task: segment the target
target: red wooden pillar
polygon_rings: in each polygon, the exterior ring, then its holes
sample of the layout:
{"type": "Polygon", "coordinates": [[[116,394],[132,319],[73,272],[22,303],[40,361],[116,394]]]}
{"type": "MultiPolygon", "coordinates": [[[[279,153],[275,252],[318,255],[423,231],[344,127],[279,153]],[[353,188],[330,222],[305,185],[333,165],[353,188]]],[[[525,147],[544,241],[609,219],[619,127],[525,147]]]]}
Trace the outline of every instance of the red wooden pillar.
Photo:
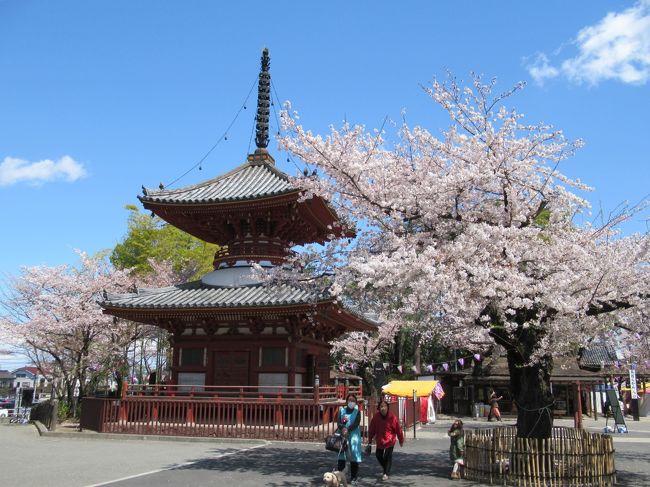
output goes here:
{"type": "Polygon", "coordinates": [[[236,407],[236,424],[243,424],[243,420],[244,416],[243,411],[243,405],[242,403],[238,403],[236,407]]]}
{"type": "Polygon", "coordinates": [[[276,426],[283,426],[284,424],[284,417],[282,409],[280,405],[278,405],[277,407],[276,405],[275,418],[275,422],[276,426]]]}
{"type": "Polygon", "coordinates": [[[323,421],[322,419],[323,424],[328,424],[330,421],[330,407],[326,406],[324,406],[323,415],[323,421]]]}
{"type": "Polygon", "coordinates": [[[577,381],[575,391],[575,399],[574,403],[576,408],[574,414],[574,427],[578,429],[582,429],[582,399],[581,386],[580,381],[577,381]]]}
{"type": "Polygon", "coordinates": [[[128,412],[127,405],[124,401],[127,395],[128,387],[128,383],[125,379],[122,384],[121,397],[119,404],[118,421],[124,421],[124,422],[128,421],[128,412]]]}
{"type": "Polygon", "coordinates": [[[123,399],[120,403],[118,415],[119,421],[122,421],[127,422],[128,420],[128,406],[123,399]]]}

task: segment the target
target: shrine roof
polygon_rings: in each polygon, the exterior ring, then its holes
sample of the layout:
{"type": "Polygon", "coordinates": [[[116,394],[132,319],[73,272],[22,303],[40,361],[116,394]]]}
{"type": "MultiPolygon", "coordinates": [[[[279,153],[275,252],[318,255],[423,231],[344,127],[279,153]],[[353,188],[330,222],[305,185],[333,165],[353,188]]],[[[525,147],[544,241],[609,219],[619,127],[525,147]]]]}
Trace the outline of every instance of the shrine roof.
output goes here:
{"type": "Polygon", "coordinates": [[[218,287],[205,284],[200,281],[191,282],[163,288],[151,289],[138,289],[136,293],[120,294],[113,294],[107,293],[100,305],[105,308],[150,309],[181,309],[204,308],[226,308],[272,306],[281,306],[303,304],[312,304],[328,299],[328,297],[284,284],[278,285],[267,285],[261,284],[248,286],[230,287],[218,287]]]}
{"type": "Polygon", "coordinates": [[[610,366],[614,365],[617,360],[619,360],[613,347],[609,345],[590,345],[589,347],[582,350],[580,356],[580,363],[582,366],[589,367],[598,366],[596,367],[610,366]]]}
{"type": "Polygon", "coordinates": [[[274,167],[272,157],[266,156],[262,162],[250,160],[224,175],[187,187],[176,189],[166,189],[156,190],[145,188],[143,195],[137,197],[143,202],[187,204],[216,203],[234,202],[280,195],[297,191],[291,184],[287,175],[274,167]]]}

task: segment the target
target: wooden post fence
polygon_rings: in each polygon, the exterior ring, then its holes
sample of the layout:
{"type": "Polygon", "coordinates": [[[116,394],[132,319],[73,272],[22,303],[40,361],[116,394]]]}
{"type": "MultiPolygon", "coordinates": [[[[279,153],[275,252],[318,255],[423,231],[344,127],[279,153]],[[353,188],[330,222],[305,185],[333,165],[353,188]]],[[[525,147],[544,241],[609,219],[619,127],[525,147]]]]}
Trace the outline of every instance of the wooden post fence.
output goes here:
{"type": "Polygon", "coordinates": [[[502,427],[488,430],[467,430],[465,434],[465,470],[464,475],[467,479],[494,484],[530,487],[593,486],[604,487],[613,486],[616,482],[613,441],[611,436],[598,433],[589,433],[580,429],[561,427],[554,427],[550,439],[518,438],[514,427],[502,427]]]}

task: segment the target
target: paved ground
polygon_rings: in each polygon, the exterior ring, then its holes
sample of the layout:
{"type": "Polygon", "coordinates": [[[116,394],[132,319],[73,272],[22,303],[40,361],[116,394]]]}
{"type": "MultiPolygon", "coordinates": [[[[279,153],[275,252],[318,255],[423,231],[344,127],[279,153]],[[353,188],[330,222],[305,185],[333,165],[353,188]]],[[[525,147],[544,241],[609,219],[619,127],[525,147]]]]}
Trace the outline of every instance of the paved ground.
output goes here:
{"type": "MultiPolygon", "coordinates": [[[[321,444],[252,442],[229,442],[222,440],[198,441],[172,441],[125,439],[108,439],[99,435],[86,433],[41,437],[34,426],[0,424],[2,485],[62,487],[90,487],[108,485],[112,487],[153,486],[202,486],[271,487],[320,486],[322,474],[334,465],[334,455],[324,450],[321,444]]],[[[417,439],[413,440],[413,430],[408,432],[405,447],[395,449],[393,477],[387,484],[378,480],[381,473],[374,456],[366,457],[360,471],[363,486],[386,485],[405,487],[461,485],[470,486],[468,481],[453,482],[449,481],[448,440],[444,435],[452,420],[443,418],[435,424],[424,426],[417,431],[417,439]]],[[[614,435],[619,486],[650,486],[650,419],[639,422],[628,422],[630,433],[626,435],[614,435]]],[[[585,428],[594,431],[603,430],[604,421],[585,420],[585,428]]],[[[469,420],[466,427],[484,427],[493,426],[484,421],[469,420]]],[[[558,420],[557,425],[573,425],[570,421],[558,420]]]]}

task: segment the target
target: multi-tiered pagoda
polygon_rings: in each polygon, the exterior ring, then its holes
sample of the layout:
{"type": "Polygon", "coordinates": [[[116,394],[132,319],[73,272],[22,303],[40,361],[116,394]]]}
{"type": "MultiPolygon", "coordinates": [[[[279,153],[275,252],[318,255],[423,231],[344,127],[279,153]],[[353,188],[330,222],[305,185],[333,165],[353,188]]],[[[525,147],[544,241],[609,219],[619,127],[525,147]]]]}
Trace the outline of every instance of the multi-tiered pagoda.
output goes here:
{"type": "Polygon", "coordinates": [[[282,265],[291,251],[291,246],[326,242],[331,234],[352,235],[338,221],[336,215],[323,199],[316,197],[301,201],[301,189],[293,185],[286,174],[279,170],[267,149],[269,137],[270,95],[269,55],[266,48],[262,57],[259,84],[256,131],[256,149],[243,164],[226,174],[192,186],[176,189],[144,190],[140,199],[144,207],[171,224],[200,239],[221,246],[214,259],[214,270],[196,281],[158,289],[142,289],[130,294],[110,295],[101,303],[106,313],[119,317],[164,328],[170,333],[173,350],[172,379],[176,385],[261,386],[312,386],[317,373],[323,383],[327,382],[329,347],[328,342],[346,332],[372,330],[374,325],[343,307],[330,296],[306,291],[290,285],[263,283],[256,279],[251,263],[267,266],[282,265]]]}

